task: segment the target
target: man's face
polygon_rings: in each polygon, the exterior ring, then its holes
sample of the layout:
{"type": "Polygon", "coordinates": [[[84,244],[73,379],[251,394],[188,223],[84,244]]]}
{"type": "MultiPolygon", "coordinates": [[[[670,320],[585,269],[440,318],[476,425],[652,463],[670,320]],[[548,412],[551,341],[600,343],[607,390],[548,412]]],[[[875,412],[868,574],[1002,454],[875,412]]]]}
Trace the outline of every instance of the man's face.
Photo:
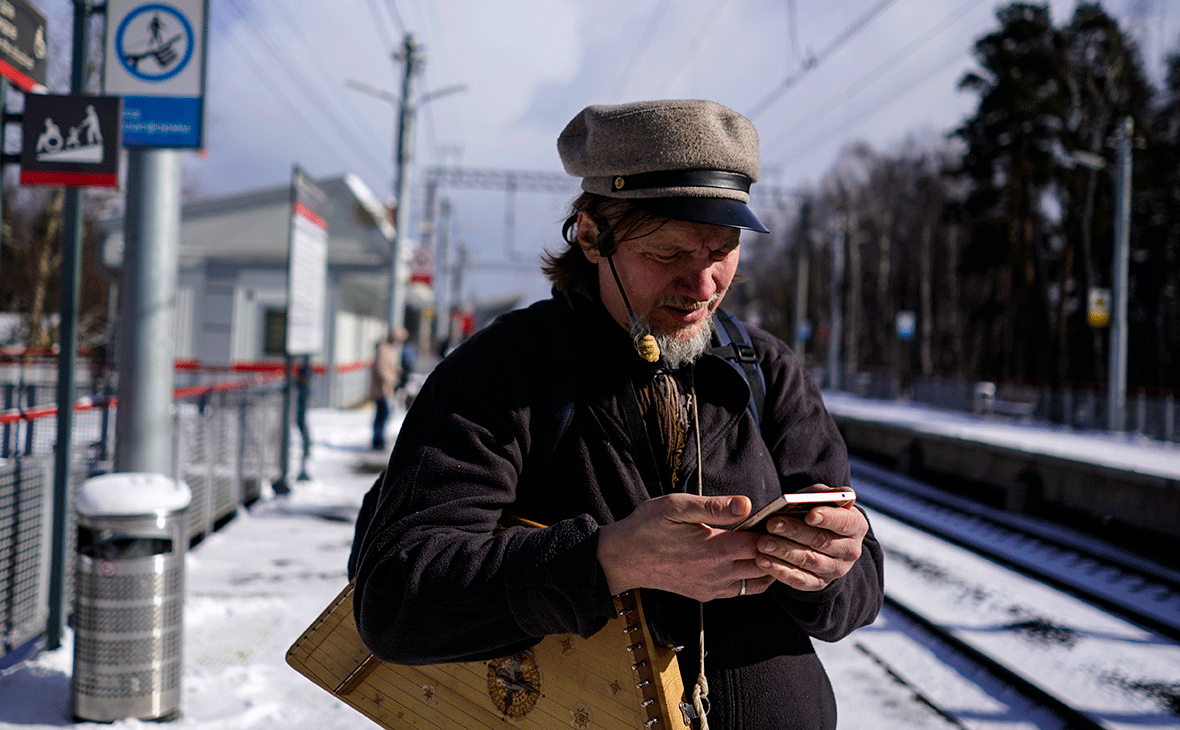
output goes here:
{"type": "MultiPolygon", "coordinates": [[[[733,279],[739,258],[739,229],[670,219],[650,233],[621,242],[613,256],[616,269],[635,314],[644,319],[657,337],[671,341],[690,341],[710,327],[711,314],[719,306],[733,279]]],[[[578,237],[588,259],[598,267],[600,295],[607,309],[619,324],[630,330],[629,317],[606,258],[599,255],[594,245],[597,229],[586,214],[578,214],[578,237]]]]}

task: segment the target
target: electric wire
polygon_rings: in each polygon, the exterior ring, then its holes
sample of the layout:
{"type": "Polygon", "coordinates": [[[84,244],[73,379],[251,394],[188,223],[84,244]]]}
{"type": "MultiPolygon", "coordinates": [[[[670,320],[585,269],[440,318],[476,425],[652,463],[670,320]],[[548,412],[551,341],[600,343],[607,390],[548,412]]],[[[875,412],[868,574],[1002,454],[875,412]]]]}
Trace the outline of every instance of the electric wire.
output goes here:
{"type": "MultiPolygon", "coordinates": [[[[312,66],[319,72],[324,83],[324,87],[328,89],[340,108],[347,108],[352,106],[352,101],[343,97],[341,80],[332,78],[327,71],[329,65],[317,49],[315,45],[303,29],[299,21],[291,12],[286,4],[287,0],[278,0],[271,5],[282,14],[290,27],[297,33],[302,43],[301,50],[306,51],[312,56],[312,66]]],[[[383,137],[368,124],[367,118],[357,116],[352,118],[359,123],[361,119],[365,119],[363,132],[368,139],[379,139],[383,137]]]]}
{"type": "MultiPolygon", "coordinates": [[[[439,15],[437,3],[432,3],[427,8],[427,13],[432,29],[431,37],[434,43],[440,47],[439,51],[431,53],[431,59],[439,59],[445,78],[451,79],[450,68],[448,61],[450,54],[446,41],[450,34],[444,30],[441,16],[439,15]]],[[[428,151],[433,164],[439,164],[440,157],[436,123],[431,105],[427,104],[425,108],[425,125],[428,143],[428,151]]],[[[428,72],[432,72],[435,66],[423,64],[423,78],[425,82],[428,72]]]]}
{"type": "MultiPolygon", "coordinates": [[[[311,103],[309,107],[318,109],[327,123],[346,144],[351,147],[356,156],[363,160],[369,165],[375,165],[371,148],[367,147],[357,139],[348,125],[338,118],[332,106],[322,104],[321,95],[309,87],[305,78],[293,66],[289,56],[279,52],[268,37],[266,32],[253,17],[243,12],[236,0],[227,0],[238,12],[241,17],[254,28],[257,40],[261,41],[263,47],[271,57],[275,60],[311,103]]],[[[382,171],[383,176],[389,173],[382,171]]],[[[341,156],[342,161],[347,156],[341,156]]]]}
{"type": "Polygon", "coordinates": [[[793,130],[805,125],[810,125],[826,117],[839,106],[850,102],[867,87],[879,80],[882,76],[903,61],[910,59],[914,54],[932,40],[946,32],[955,23],[962,19],[984,2],[984,0],[968,0],[961,4],[939,22],[929,28],[840,92],[830,97],[828,101],[814,109],[807,115],[795,120],[784,129],[770,146],[774,147],[793,130]]]}
{"type": "Polygon", "coordinates": [[[832,54],[862,30],[873,20],[898,0],[881,0],[869,10],[855,21],[821,51],[807,60],[803,66],[785,79],[777,88],[773,90],[746,115],[751,121],[780,98],[802,78],[816,68],[832,54]]]}
{"type": "Polygon", "coordinates": [[[787,34],[790,41],[790,51],[793,58],[789,58],[788,62],[802,63],[804,58],[800,50],[798,31],[797,10],[795,0],[786,0],[787,16],[787,34]]]}
{"type": "Polygon", "coordinates": [[[387,0],[387,3],[390,15],[390,19],[403,36],[407,33],[407,26],[404,22],[395,0],[387,0]]]}
{"type": "Polygon", "coordinates": [[[303,114],[298,105],[291,101],[282,90],[283,87],[265,72],[259,58],[253,55],[252,51],[247,51],[247,46],[230,28],[226,33],[229,40],[257,76],[262,80],[264,87],[268,89],[274,98],[289,112],[291,116],[300,120],[309,132],[322,143],[324,147],[339,157],[343,157],[338,148],[320,132],[307,116],[303,114]]]}
{"type": "Polygon", "coordinates": [[[624,74],[611,96],[615,99],[621,99],[623,93],[630,83],[643,51],[650,45],[650,40],[658,23],[671,3],[671,0],[661,0],[652,13],[644,30],[639,36],[639,40],[629,62],[624,68],[624,74]]]}
{"type": "Polygon", "coordinates": [[[709,29],[713,24],[723,8],[728,4],[728,0],[716,0],[701,26],[687,46],[680,62],[673,64],[672,70],[669,75],[658,88],[655,97],[663,97],[668,87],[686,70],[688,64],[709,29]]]}
{"type": "Polygon", "coordinates": [[[783,154],[774,156],[779,159],[792,160],[818,150],[831,139],[865,122],[878,112],[899,102],[935,78],[953,62],[969,54],[970,48],[956,48],[949,53],[922,69],[920,73],[904,78],[878,95],[870,105],[859,110],[840,126],[826,130],[783,154]]]}
{"type": "Polygon", "coordinates": [[[392,53],[394,48],[398,45],[393,39],[386,26],[387,19],[383,18],[380,10],[375,0],[367,0],[369,9],[374,21],[374,26],[376,30],[381,37],[382,42],[387,53],[392,53]]]}

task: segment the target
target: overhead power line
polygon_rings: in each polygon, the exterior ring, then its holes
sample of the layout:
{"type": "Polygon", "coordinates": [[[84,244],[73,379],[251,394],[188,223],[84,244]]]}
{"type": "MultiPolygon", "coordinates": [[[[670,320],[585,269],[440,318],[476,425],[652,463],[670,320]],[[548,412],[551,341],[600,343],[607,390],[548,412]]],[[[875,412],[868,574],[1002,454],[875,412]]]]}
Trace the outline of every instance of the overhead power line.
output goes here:
{"type": "Polygon", "coordinates": [[[397,5],[396,0],[388,0],[387,4],[389,9],[391,19],[398,31],[404,36],[407,32],[407,28],[402,18],[397,5]]]}
{"type": "Polygon", "coordinates": [[[815,109],[807,115],[797,119],[782,131],[771,146],[775,146],[795,129],[812,124],[826,117],[835,109],[853,99],[865,89],[880,79],[884,74],[911,57],[933,39],[943,34],[947,29],[985,1],[983,0],[966,0],[940,21],[912,40],[888,58],[840,92],[831,96],[828,101],[815,109]]]}
{"type": "MultiPolygon", "coordinates": [[[[289,0],[278,0],[272,4],[272,8],[278,9],[284,16],[288,24],[299,36],[302,44],[300,49],[309,53],[312,57],[312,65],[320,75],[323,86],[336,101],[339,108],[347,108],[351,106],[351,102],[344,98],[341,87],[341,79],[333,78],[327,71],[330,66],[320,53],[311,39],[303,29],[298,19],[290,10],[288,6],[289,0]]],[[[381,138],[392,139],[388,136],[380,134],[366,122],[362,131],[365,137],[369,139],[377,139],[381,138]]],[[[360,121],[360,117],[354,117],[354,121],[360,121]]]]}
{"type": "Polygon", "coordinates": [[[248,48],[230,29],[227,33],[229,39],[252,70],[260,79],[276,100],[280,102],[291,116],[301,121],[308,131],[335,155],[342,156],[334,144],[328,140],[301,110],[300,106],[291,101],[282,90],[283,86],[279,84],[264,71],[264,67],[248,48]]]}
{"type": "Polygon", "coordinates": [[[798,30],[797,13],[795,0],[786,0],[787,10],[787,33],[791,43],[790,47],[794,62],[800,63],[804,60],[800,48],[798,34],[798,30]]]}
{"type": "Polygon", "coordinates": [[[922,69],[920,73],[903,78],[899,82],[884,90],[867,106],[859,110],[855,116],[839,127],[828,129],[781,155],[775,155],[779,159],[790,159],[821,148],[823,144],[852,128],[865,122],[881,110],[899,102],[944,71],[949,64],[960,58],[968,55],[969,48],[957,48],[922,69]]]}
{"type": "Polygon", "coordinates": [[[640,35],[637,45],[629,62],[624,68],[624,73],[611,98],[620,101],[623,93],[630,82],[636,68],[644,50],[649,47],[651,39],[660,20],[670,4],[671,0],[662,0],[653,11],[644,30],[640,35]]]}
{"type": "Polygon", "coordinates": [[[396,45],[386,26],[386,20],[383,16],[375,0],[368,0],[369,9],[374,21],[374,26],[380,36],[386,53],[391,53],[396,45]]]}
{"type": "MultiPolygon", "coordinates": [[[[253,16],[246,13],[240,8],[235,0],[228,0],[243,19],[252,26],[263,48],[279,65],[294,84],[302,91],[309,103],[308,107],[319,111],[324,119],[336,133],[353,151],[361,159],[368,165],[374,165],[371,147],[360,142],[347,124],[337,117],[334,105],[323,104],[323,96],[310,87],[304,74],[295,69],[288,53],[279,51],[269,38],[266,29],[261,26],[253,16]]],[[[252,64],[256,73],[258,64],[252,64]]],[[[382,175],[388,174],[383,169],[382,175]]],[[[306,119],[303,114],[299,117],[306,119]]]]}
{"type": "Polygon", "coordinates": [[[748,113],[747,117],[752,120],[764,111],[775,102],[801,79],[821,64],[834,52],[856,35],[889,6],[894,4],[897,0],[881,0],[847,28],[821,51],[806,61],[802,67],[789,76],[748,113]]]}
{"type": "Polygon", "coordinates": [[[655,96],[660,97],[664,95],[668,87],[683,73],[702,40],[706,37],[709,29],[715,21],[720,12],[728,2],[728,0],[717,0],[711,8],[704,22],[691,40],[682,55],[682,60],[674,64],[669,75],[660,86],[655,96]]]}

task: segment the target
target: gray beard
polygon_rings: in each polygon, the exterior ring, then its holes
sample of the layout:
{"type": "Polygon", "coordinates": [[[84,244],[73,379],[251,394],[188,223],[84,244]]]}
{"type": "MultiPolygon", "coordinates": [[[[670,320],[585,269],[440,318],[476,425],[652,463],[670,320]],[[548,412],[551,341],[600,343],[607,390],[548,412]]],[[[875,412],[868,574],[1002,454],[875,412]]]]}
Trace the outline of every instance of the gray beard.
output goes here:
{"type": "Polygon", "coordinates": [[[645,319],[636,317],[632,323],[632,336],[637,337],[650,331],[660,348],[660,355],[670,369],[675,370],[695,362],[710,348],[714,327],[714,318],[710,315],[694,334],[688,338],[674,336],[666,333],[652,332],[645,319]]]}

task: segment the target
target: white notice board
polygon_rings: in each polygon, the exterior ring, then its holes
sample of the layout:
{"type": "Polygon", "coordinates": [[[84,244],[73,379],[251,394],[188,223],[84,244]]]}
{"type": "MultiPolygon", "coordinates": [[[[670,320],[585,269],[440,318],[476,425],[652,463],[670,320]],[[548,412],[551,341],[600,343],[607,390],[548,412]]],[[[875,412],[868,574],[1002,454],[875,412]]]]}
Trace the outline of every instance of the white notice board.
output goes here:
{"type": "Polygon", "coordinates": [[[288,278],[288,301],[286,331],[286,349],[288,355],[317,355],[323,351],[326,293],[328,241],[327,224],[320,212],[324,199],[322,192],[297,169],[294,175],[288,278]]]}

